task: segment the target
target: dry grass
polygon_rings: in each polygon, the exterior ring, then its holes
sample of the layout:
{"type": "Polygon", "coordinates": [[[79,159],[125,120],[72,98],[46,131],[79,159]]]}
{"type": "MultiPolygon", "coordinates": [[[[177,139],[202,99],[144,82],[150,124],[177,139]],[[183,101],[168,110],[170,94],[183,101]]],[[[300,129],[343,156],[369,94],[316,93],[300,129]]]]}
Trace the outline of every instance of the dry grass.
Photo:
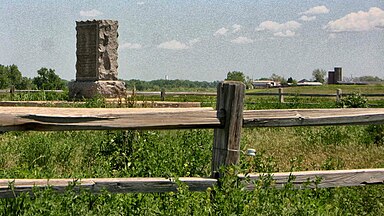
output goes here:
{"type": "Polygon", "coordinates": [[[293,165],[296,170],[313,170],[336,169],[380,168],[384,167],[384,146],[371,143],[365,143],[364,138],[364,126],[342,126],[340,127],[317,127],[295,128],[270,128],[244,129],[242,135],[243,149],[253,148],[260,152],[264,152],[264,156],[268,157],[272,157],[276,164],[276,171],[290,171],[293,165]],[[292,164],[293,160],[296,163],[292,164]]]}

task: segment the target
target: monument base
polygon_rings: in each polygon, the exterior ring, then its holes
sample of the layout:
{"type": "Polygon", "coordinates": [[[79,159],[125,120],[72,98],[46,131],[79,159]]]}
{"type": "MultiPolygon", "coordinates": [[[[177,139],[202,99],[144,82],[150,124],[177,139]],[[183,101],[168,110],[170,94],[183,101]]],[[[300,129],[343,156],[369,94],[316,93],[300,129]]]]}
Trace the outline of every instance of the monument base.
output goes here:
{"type": "Polygon", "coordinates": [[[71,99],[92,98],[99,95],[103,97],[109,98],[124,97],[126,96],[126,89],[123,81],[108,80],[104,81],[105,80],[101,81],[76,81],[69,83],[69,98],[71,99]]]}

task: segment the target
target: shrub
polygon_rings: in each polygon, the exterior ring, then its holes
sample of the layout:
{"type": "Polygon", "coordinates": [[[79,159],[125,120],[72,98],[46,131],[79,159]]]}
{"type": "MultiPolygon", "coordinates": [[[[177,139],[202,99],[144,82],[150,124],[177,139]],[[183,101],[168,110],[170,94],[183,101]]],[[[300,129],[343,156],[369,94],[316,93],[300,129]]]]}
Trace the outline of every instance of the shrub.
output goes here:
{"type": "Polygon", "coordinates": [[[367,99],[360,94],[355,92],[345,97],[340,100],[337,105],[340,107],[345,108],[368,108],[367,99]]]}

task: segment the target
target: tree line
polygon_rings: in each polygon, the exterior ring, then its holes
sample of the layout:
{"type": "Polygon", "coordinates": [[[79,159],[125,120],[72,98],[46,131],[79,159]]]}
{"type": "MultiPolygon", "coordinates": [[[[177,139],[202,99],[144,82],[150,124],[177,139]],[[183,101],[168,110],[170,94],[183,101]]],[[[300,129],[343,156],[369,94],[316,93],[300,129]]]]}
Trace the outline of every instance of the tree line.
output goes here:
{"type": "Polygon", "coordinates": [[[7,89],[12,87],[12,86],[16,89],[24,90],[28,89],[28,90],[32,89],[45,90],[62,90],[67,88],[67,81],[62,79],[56,74],[54,69],[50,69],[43,67],[37,71],[37,75],[33,78],[24,77],[16,65],[12,65],[6,66],[0,64],[0,89],[7,89]]]}
{"type": "MultiPolygon", "coordinates": [[[[50,90],[62,90],[67,88],[68,82],[57,75],[54,69],[50,69],[43,67],[37,71],[37,75],[33,78],[24,77],[16,65],[5,66],[0,64],[0,89],[7,89],[13,87],[16,89],[27,89],[50,90]]],[[[219,81],[214,81],[210,82],[206,81],[198,81],[182,80],[178,79],[174,80],[159,79],[159,80],[146,81],[135,79],[125,80],[126,89],[135,89],[139,91],[159,91],[165,89],[181,90],[185,89],[203,89],[216,88],[219,81]]],[[[229,71],[225,80],[229,80],[240,81],[246,84],[247,88],[252,88],[252,84],[253,80],[240,71],[229,71]]],[[[273,73],[270,77],[266,78],[263,77],[257,80],[271,80],[279,82],[283,85],[291,84],[294,85],[298,82],[290,76],[287,80],[285,77],[273,73]]],[[[315,69],[312,73],[312,80],[317,82],[326,83],[326,71],[322,69],[315,69]]],[[[354,78],[350,81],[358,82],[356,81],[365,82],[379,82],[384,80],[376,76],[363,76],[354,78]]]]}

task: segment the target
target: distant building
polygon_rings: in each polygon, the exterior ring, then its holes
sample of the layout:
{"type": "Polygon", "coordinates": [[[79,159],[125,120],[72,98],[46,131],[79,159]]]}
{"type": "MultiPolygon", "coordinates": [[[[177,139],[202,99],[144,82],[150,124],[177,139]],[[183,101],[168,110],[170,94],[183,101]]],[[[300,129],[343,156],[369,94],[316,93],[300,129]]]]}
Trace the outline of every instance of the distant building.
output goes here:
{"type": "Polygon", "coordinates": [[[310,82],[310,81],[306,79],[301,79],[303,80],[298,81],[298,83],[301,83],[310,82]]]}
{"type": "Polygon", "coordinates": [[[255,80],[257,81],[253,81],[252,83],[255,88],[268,88],[281,86],[280,82],[278,82],[271,80],[255,80]]]}
{"type": "Polygon", "coordinates": [[[328,84],[337,84],[343,82],[343,78],[342,69],[341,67],[336,67],[335,66],[334,71],[328,71],[328,84]]]}
{"type": "Polygon", "coordinates": [[[297,86],[320,86],[324,85],[320,82],[317,82],[308,81],[304,82],[299,82],[298,81],[297,86]]]}

